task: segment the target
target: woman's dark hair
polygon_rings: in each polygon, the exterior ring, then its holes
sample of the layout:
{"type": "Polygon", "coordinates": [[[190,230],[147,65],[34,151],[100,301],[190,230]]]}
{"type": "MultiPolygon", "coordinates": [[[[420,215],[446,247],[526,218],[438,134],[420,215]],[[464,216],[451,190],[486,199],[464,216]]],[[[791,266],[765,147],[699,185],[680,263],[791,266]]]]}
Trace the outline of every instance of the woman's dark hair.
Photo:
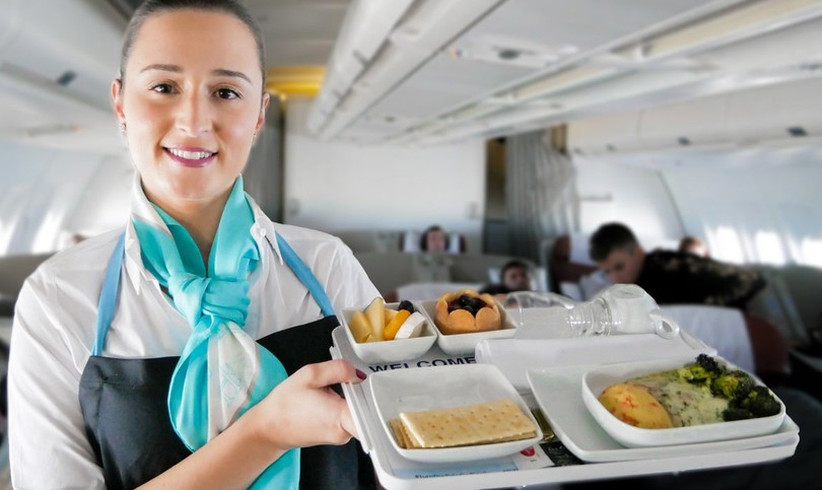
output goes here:
{"type": "Polygon", "coordinates": [[[420,250],[427,251],[428,247],[427,240],[429,233],[436,231],[445,231],[442,227],[438,225],[432,225],[425,230],[422,234],[420,238],[420,250]]]}
{"type": "Polygon", "coordinates": [[[514,259],[508,262],[501,268],[500,273],[500,280],[502,281],[505,277],[505,275],[509,269],[524,269],[530,272],[530,267],[524,262],[520,260],[514,259]]]}
{"type": "Polygon", "coordinates": [[[589,246],[589,252],[591,259],[596,262],[600,262],[604,260],[616,249],[632,247],[637,246],[639,243],[632,230],[625,225],[620,223],[608,223],[599,227],[593,234],[590,239],[589,246]]]}
{"type": "Polygon", "coordinates": [[[244,5],[236,0],[146,0],[134,12],[126,29],[121,53],[120,70],[121,83],[124,84],[125,67],[138,32],[146,20],[156,14],[183,9],[189,9],[222,12],[232,15],[246,25],[252,33],[257,47],[260,69],[262,74],[263,90],[265,89],[265,51],[262,31],[259,25],[244,5]]]}

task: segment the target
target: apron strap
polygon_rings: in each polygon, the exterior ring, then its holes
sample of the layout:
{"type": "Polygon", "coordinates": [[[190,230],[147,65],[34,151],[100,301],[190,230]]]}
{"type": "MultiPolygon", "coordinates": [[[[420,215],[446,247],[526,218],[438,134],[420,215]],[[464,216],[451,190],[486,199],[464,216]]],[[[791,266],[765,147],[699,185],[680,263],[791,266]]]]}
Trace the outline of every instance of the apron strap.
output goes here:
{"type": "Polygon", "coordinates": [[[333,316],[335,315],[333,306],[324,289],[308,266],[304,262],[296,253],[293,249],[279,234],[275,232],[278,245],[286,263],[299,279],[307,288],[317,304],[319,305],[324,316],[333,316]]]}
{"type": "MultiPolygon", "coordinates": [[[[116,310],[124,251],[125,232],[119,239],[108,261],[98,305],[95,340],[91,352],[91,356],[99,356],[103,352],[106,336],[116,310]]],[[[277,233],[275,233],[278,245],[286,263],[308,290],[326,317],[335,315],[332,304],[325,291],[311,270],[284,239],[277,233]]]]}
{"type": "Polygon", "coordinates": [[[102,353],[108,329],[114,316],[116,309],[121,270],[124,254],[124,248],[125,232],[119,238],[112,254],[109,259],[105,274],[101,292],[98,304],[98,310],[95,341],[92,348],[91,355],[96,357],[102,353]]]}

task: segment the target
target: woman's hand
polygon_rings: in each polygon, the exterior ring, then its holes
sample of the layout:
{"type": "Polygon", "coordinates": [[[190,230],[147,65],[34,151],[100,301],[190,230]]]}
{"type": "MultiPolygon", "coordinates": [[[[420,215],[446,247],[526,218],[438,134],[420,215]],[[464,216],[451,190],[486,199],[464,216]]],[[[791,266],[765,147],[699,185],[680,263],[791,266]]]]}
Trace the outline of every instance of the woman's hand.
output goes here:
{"type": "Polygon", "coordinates": [[[282,382],[265,398],[243,416],[254,417],[260,436],[265,437],[275,446],[282,449],[328,444],[341,445],[358,436],[346,401],[331,389],[331,385],[348,382],[359,383],[364,375],[345,360],[333,360],[324,362],[306,365],[282,382]]]}

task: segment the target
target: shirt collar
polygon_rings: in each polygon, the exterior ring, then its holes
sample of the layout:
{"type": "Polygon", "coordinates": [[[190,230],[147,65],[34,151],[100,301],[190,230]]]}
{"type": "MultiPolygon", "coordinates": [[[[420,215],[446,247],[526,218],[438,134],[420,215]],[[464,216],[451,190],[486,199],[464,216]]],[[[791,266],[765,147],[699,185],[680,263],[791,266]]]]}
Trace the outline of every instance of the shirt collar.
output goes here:
{"type": "Polygon", "coordinates": [[[257,239],[258,245],[262,245],[263,241],[267,242],[280,264],[283,264],[283,257],[276,239],[276,230],[274,224],[264,213],[253,198],[247,195],[253,211],[255,223],[252,227],[252,232],[257,239]]]}
{"type": "MultiPolygon", "coordinates": [[[[125,267],[130,281],[136,292],[140,294],[141,286],[145,280],[158,285],[157,280],[145,267],[143,263],[138,238],[131,219],[129,219],[126,229],[125,244],[125,267]]],[[[279,262],[283,265],[283,258],[276,239],[276,231],[273,222],[267,217],[259,206],[252,198],[248,196],[254,216],[254,224],[251,231],[259,247],[269,246],[279,262]]],[[[139,174],[133,180],[130,208],[130,216],[146,221],[169,233],[167,226],[145,195],[143,191],[139,174]]],[[[267,256],[261,249],[261,257],[267,256]]]]}

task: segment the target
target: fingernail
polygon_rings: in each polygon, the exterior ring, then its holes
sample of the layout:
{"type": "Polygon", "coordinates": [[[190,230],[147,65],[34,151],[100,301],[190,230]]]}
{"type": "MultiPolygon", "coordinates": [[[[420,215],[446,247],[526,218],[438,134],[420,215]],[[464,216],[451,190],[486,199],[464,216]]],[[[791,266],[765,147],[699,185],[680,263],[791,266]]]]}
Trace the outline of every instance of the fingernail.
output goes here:
{"type": "Polygon", "coordinates": [[[362,380],[365,380],[367,377],[366,373],[358,369],[355,370],[355,371],[358,378],[362,380]]]}

